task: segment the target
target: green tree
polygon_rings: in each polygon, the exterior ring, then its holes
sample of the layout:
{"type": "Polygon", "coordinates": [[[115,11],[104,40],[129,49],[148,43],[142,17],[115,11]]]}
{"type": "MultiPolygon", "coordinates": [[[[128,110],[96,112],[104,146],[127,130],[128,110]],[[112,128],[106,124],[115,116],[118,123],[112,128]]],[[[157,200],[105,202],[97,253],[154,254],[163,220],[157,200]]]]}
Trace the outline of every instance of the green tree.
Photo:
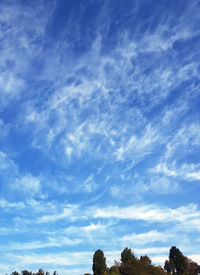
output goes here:
{"type": "Polygon", "coordinates": [[[172,247],[171,248],[169,254],[169,261],[175,266],[172,266],[172,270],[173,274],[182,275],[184,271],[186,268],[186,263],[185,258],[180,250],[174,246],[172,247]]]}
{"type": "Polygon", "coordinates": [[[15,271],[10,274],[12,275],[19,275],[21,274],[16,271],[15,271]]]}
{"type": "Polygon", "coordinates": [[[147,266],[151,265],[151,260],[146,254],[145,256],[141,256],[140,259],[140,263],[142,263],[142,264],[147,266]]]}
{"type": "Polygon", "coordinates": [[[171,264],[169,260],[166,260],[164,266],[165,271],[166,270],[168,274],[171,274],[172,270],[173,270],[171,264]]]}
{"type": "Polygon", "coordinates": [[[32,272],[31,271],[23,270],[22,272],[21,270],[21,275],[32,275],[32,272]]]}
{"type": "Polygon", "coordinates": [[[139,272],[142,274],[153,274],[155,273],[153,269],[155,268],[151,265],[151,260],[148,256],[144,255],[146,256],[141,256],[139,262],[138,261],[139,267],[139,272]]]}
{"type": "Polygon", "coordinates": [[[121,256],[121,263],[122,261],[120,268],[120,274],[123,275],[132,275],[137,274],[137,275],[141,274],[137,271],[139,270],[138,262],[131,249],[127,248],[126,248],[122,251],[121,256]]]}
{"type": "Polygon", "coordinates": [[[120,275],[119,268],[118,266],[114,265],[115,266],[111,266],[109,270],[109,275],[120,275]]]}
{"type": "Polygon", "coordinates": [[[121,261],[124,265],[125,264],[129,262],[135,258],[135,257],[131,249],[127,248],[126,248],[122,251],[121,256],[121,261]]]}
{"type": "Polygon", "coordinates": [[[104,275],[104,274],[106,270],[106,257],[105,259],[103,251],[99,249],[100,250],[98,250],[94,253],[93,260],[93,265],[92,270],[93,268],[94,275],[104,275]]]}
{"type": "Polygon", "coordinates": [[[155,266],[151,265],[152,269],[152,273],[146,273],[149,275],[149,274],[158,275],[166,275],[166,274],[161,266],[155,266]]]}

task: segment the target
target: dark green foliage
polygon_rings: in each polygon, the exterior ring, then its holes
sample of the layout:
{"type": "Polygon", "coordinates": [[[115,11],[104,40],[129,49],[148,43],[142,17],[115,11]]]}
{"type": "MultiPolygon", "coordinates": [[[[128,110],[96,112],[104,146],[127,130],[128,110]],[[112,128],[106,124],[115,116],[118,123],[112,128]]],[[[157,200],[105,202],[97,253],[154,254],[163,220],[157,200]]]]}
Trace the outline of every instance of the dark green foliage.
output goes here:
{"type": "Polygon", "coordinates": [[[166,260],[164,266],[165,271],[166,270],[168,274],[172,274],[171,273],[173,269],[171,264],[170,261],[166,260]]]}
{"type": "Polygon", "coordinates": [[[110,267],[109,271],[109,275],[120,275],[119,268],[118,266],[113,266],[111,267],[110,267]]]}
{"type": "Polygon", "coordinates": [[[122,251],[121,256],[121,263],[122,261],[120,268],[120,274],[123,275],[137,274],[138,266],[138,262],[131,249],[127,248],[126,248],[122,251]]]}
{"type": "Polygon", "coordinates": [[[31,271],[23,270],[22,272],[21,270],[21,275],[32,275],[32,272],[31,271]]]}
{"type": "Polygon", "coordinates": [[[144,255],[146,256],[141,256],[140,259],[140,263],[146,266],[152,265],[151,264],[151,260],[148,256],[144,255]]]}
{"type": "Polygon", "coordinates": [[[105,259],[103,251],[99,249],[100,250],[98,250],[94,253],[93,260],[93,269],[92,267],[94,274],[95,275],[104,275],[104,274],[106,270],[106,257],[105,259]]]}
{"type": "Polygon", "coordinates": [[[186,263],[185,258],[180,250],[174,246],[172,247],[171,248],[169,254],[169,260],[172,267],[172,272],[173,274],[182,275],[184,271],[186,268],[186,263]]]}
{"type": "Polygon", "coordinates": [[[141,256],[140,259],[139,259],[135,257],[133,252],[128,248],[126,248],[122,251],[121,256],[121,263],[119,267],[120,275],[164,275],[166,274],[162,268],[163,267],[152,265],[151,260],[148,256],[141,256]]]}
{"type": "Polygon", "coordinates": [[[126,248],[122,251],[121,256],[121,261],[124,265],[125,264],[129,262],[135,258],[133,253],[131,249],[127,248],[126,248]]]}
{"type": "Polygon", "coordinates": [[[19,275],[21,274],[16,271],[15,271],[10,274],[12,275],[19,275]]]}

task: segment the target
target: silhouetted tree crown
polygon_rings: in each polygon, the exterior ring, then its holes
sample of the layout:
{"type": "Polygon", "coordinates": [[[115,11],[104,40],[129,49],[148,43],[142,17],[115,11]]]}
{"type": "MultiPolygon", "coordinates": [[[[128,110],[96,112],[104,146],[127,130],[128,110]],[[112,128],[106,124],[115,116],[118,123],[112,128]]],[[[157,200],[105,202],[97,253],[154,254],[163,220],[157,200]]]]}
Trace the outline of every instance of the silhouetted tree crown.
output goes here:
{"type": "Polygon", "coordinates": [[[131,249],[127,248],[126,248],[122,251],[121,256],[121,261],[124,265],[125,264],[129,262],[135,258],[135,257],[131,249]]]}
{"type": "Polygon", "coordinates": [[[169,261],[171,264],[172,271],[174,274],[181,275],[184,271],[186,268],[186,263],[185,258],[180,250],[174,246],[172,246],[169,253],[169,261]]]}
{"type": "Polygon", "coordinates": [[[99,249],[100,250],[98,250],[94,253],[93,260],[93,269],[92,267],[94,274],[95,275],[104,275],[104,274],[106,270],[106,257],[105,259],[103,251],[99,249]]]}

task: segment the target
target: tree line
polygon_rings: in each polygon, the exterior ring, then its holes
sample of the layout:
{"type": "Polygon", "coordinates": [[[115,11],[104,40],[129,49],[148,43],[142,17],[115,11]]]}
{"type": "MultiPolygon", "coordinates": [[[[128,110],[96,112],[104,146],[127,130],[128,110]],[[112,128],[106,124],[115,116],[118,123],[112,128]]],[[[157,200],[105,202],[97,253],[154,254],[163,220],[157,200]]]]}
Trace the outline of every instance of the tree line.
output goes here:
{"type": "MultiPolygon", "coordinates": [[[[51,274],[47,271],[42,270],[44,269],[40,269],[36,272],[34,272],[26,270],[22,270],[20,273],[16,271],[12,272],[11,275],[49,275],[51,274]]],[[[54,270],[53,275],[58,275],[57,271],[55,271],[54,270]]]]}
{"type": "MultiPolygon", "coordinates": [[[[177,275],[200,275],[200,265],[183,255],[183,254],[179,249],[174,246],[172,246],[169,251],[169,256],[165,262],[164,267],[153,265],[151,259],[146,255],[137,258],[134,253],[130,248],[125,248],[121,253],[121,257],[120,261],[115,261],[114,265],[109,268],[106,264],[106,258],[102,250],[98,249],[93,256],[93,266],[92,264],[93,275],[164,275],[168,274],[177,275]]],[[[26,270],[24,270],[19,273],[16,271],[12,272],[11,275],[50,275],[49,271],[44,271],[43,269],[39,269],[36,273],[26,270]]],[[[55,270],[52,275],[59,275],[55,270]]],[[[90,273],[86,273],[83,275],[91,275],[90,273]]]]}
{"type": "MultiPolygon", "coordinates": [[[[165,262],[164,267],[158,266],[153,265],[150,258],[146,255],[139,258],[136,257],[131,249],[125,248],[121,253],[121,258],[119,262],[116,261],[114,265],[109,268],[106,265],[106,259],[102,250],[98,250],[94,253],[93,260],[93,265],[92,267],[93,271],[93,275],[164,275],[168,274],[177,275],[200,275],[200,265],[199,265],[187,257],[183,255],[179,249],[174,246],[172,246],[169,252],[169,257],[165,262]]],[[[90,275],[92,274],[86,273],[83,275],[90,275]]]]}

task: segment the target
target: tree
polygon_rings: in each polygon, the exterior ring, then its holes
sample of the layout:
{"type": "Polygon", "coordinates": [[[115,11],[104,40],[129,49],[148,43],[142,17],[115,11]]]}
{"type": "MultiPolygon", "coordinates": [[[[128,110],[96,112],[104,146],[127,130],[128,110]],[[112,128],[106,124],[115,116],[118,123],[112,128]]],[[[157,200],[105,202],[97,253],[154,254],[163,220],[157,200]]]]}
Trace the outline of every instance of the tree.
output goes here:
{"type": "Polygon", "coordinates": [[[143,274],[154,274],[153,270],[154,268],[152,264],[151,265],[151,260],[148,256],[144,255],[146,256],[141,256],[139,262],[138,260],[139,267],[138,265],[139,269],[138,267],[140,273],[143,274]]]}
{"type": "Polygon", "coordinates": [[[173,275],[174,274],[180,275],[183,274],[183,273],[186,268],[186,263],[185,258],[180,250],[174,246],[172,247],[171,248],[169,254],[169,261],[175,266],[172,266],[173,275]]]}
{"type": "Polygon", "coordinates": [[[127,248],[126,248],[122,251],[121,256],[121,261],[124,265],[125,264],[131,261],[132,259],[133,261],[134,255],[131,249],[127,248]]]}
{"type": "Polygon", "coordinates": [[[186,268],[184,272],[184,275],[197,275],[199,271],[199,267],[197,263],[186,257],[185,258],[186,264],[186,268]]]}
{"type": "Polygon", "coordinates": [[[149,266],[147,265],[151,265],[151,260],[146,254],[145,256],[141,256],[140,258],[140,262],[144,265],[149,266]]]}
{"type": "Polygon", "coordinates": [[[10,274],[12,275],[19,275],[21,274],[16,271],[15,271],[10,274]]]}
{"type": "Polygon", "coordinates": [[[93,268],[94,275],[104,275],[104,274],[106,270],[106,257],[105,259],[103,251],[99,249],[100,250],[98,250],[94,253],[93,260],[93,265],[92,270],[93,268]]]}
{"type": "Polygon", "coordinates": [[[126,248],[122,251],[121,256],[121,263],[122,261],[120,268],[120,274],[125,275],[126,275],[138,274],[138,262],[131,249],[127,248],[126,248]]]}
{"type": "Polygon", "coordinates": [[[160,275],[166,275],[166,274],[161,266],[152,266],[152,273],[148,273],[146,274],[160,275]]]}
{"type": "Polygon", "coordinates": [[[173,270],[171,264],[169,260],[166,260],[164,266],[165,271],[166,270],[168,274],[171,274],[172,270],[173,270]]]}
{"type": "Polygon", "coordinates": [[[45,275],[45,273],[43,269],[41,267],[41,270],[40,268],[36,274],[37,275],[45,275]]]}
{"type": "Polygon", "coordinates": [[[111,266],[109,270],[109,275],[120,275],[119,268],[118,266],[114,265],[115,266],[111,266]]]}
{"type": "Polygon", "coordinates": [[[26,270],[24,270],[20,272],[22,273],[20,274],[25,275],[32,275],[32,274],[31,270],[30,272],[26,270]]]}

